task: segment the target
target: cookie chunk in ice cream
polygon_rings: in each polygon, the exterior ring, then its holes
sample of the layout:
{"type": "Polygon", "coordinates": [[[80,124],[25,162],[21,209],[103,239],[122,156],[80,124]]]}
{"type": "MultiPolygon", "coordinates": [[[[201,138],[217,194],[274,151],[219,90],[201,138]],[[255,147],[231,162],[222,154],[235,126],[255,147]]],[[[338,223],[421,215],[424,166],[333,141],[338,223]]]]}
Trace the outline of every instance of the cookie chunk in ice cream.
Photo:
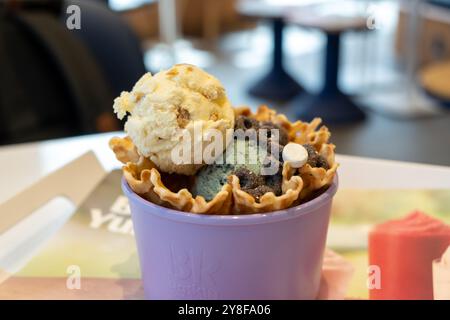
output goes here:
{"type": "MultiPolygon", "coordinates": [[[[119,119],[127,118],[125,125],[125,130],[140,154],[148,158],[163,172],[190,175],[194,175],[203,164],[194,160],[194,147],[192,150],[191,161],[187,161],[181,164],[173,161],[172,152],[176,147],[186,143],[186,132],[195,142],[194,130],[200,130],[202,136],[207,135],[210,129],[216,129],[223,134],[224,140],[228,130],[234,128],[234,111],[226,96],[223,86],[217,79],[195,66],[185,64],[181,64],[153,75],[147,73],[137,82],[131,92],[123,92],[114,102],[114,109],[119,119]]],[[[201,139],[202,146],[210,143],[201,139]]]]}

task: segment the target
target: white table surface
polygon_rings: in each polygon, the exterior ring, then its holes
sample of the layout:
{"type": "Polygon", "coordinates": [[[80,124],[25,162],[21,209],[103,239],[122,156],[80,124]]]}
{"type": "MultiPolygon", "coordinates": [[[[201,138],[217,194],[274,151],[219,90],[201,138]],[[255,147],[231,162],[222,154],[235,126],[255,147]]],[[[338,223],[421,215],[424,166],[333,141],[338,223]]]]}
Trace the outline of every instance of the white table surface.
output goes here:
{"type": "MultiPolygon", "coordinates": [[[[110,170],[121,167],[119,162],[115,158],[108,146],[108,140],[113,136],[123,136],[121,132],[83,136],[79,137],[0,147],[0,175],[1,179],[0,192],[0,203],[4,201],[49,173],[76,158],[89,150],[93,150],[106,170],[110,170]]],[[[450,189],[450,167],[436,166],[386,160],[381,160],[349,156],[338,155],[337,160],[340,164],[339,170],[340,188],[392,188],[425,189],[441,188],[450,189]]]]}

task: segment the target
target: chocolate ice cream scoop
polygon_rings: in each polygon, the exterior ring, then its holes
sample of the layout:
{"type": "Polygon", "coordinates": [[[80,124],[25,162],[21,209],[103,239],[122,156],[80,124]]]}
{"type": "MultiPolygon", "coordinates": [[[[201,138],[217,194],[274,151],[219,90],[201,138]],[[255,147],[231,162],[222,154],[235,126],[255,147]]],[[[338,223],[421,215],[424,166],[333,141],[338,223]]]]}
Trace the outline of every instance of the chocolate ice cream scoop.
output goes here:
{"type": "Polygon", "coordinates": [[[236,175],[239,179],[240,186],[242,190],[248,193],[254,197],[257,203],[263,195],[268,192],[272,192],[276,195],[281,195],[281,182],[282,180],[281,175],[278,174],[270,176],[266,176],[258,175],[247,169],[243,167],[241,167],[231,172],[231,174],[236,175]]]}
{"type": "Polygon", "coordinates": [[[288,143],[288,134],[286,130],[282,127],[270,121],[262,121],[260,122],[253,118],[246,116],[240,116],[236,118],[235,125],[235,130],[241,129],[242,130],[249,130],[254,129],[258,134],[259,139],[259,134],[261,129],[265,130],[266,134],[263,138],[265,140],[264,143],[268,140],[284,145],[288,143]],[[272,130],[278,130],[278,139],[272,136],[272,130]]]}
{"type": "Polygon", "coordinates": [[[278,142],[279,144],[284,146],[285,145],[289,142],[288,137],[287,131],[283,128],[278,125],[273,123],[269,121],[259,122],[259,130],[264,129],[267,131],[267,139],[272,139],[273,141],[274,137],[272,135],[272,130],[278,130],[278,142]]]}
{"type": "Polygon", "coordinates": [[[323,168],[327,171],[329,169],[329,165],[324,157],[319,154],[312,145],[308,144],[304,144],[303,147],[307,150],[308,154],[308,159],[307,163],[312,167],[318,167],[323,168]]]}
{"type": "Polygon", "coordinates": [[[259,128],[259,123],[257,120],[247,116],[240,116],[236,118],[235,123],[235,130],[239,129],[246,130],[253,129],[258,130],[259,128]]]}

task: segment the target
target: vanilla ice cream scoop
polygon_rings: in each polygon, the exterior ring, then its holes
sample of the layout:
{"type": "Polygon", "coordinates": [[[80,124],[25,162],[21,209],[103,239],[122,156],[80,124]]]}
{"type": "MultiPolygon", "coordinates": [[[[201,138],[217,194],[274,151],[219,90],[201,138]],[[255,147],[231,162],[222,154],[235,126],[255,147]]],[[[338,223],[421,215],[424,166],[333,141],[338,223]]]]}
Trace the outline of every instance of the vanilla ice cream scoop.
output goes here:
{"type": "MultiPolygon", "coordinates": [[[[173,159],[172,152],[178,145],[199,142],[193,138],[194,130],[201,133],[202,137],[207,136],[210,129],[215,129],[223,135],[225,141],[227,130],[234,128],[234,111],[225,94],[225,91],[219,80],[193,65],[181,64],[153,75],[146,73],[136,84],[131,92],[123,92],[114,102],[114,110],[120,120],[128,115],[125,125],[125,131],[131,139],[141,155],[149,158],[162,172],[192,175],[202,166],[202,161],[194,161],[194,156],[190,157],[191,161],[186,161],[181,164],[173,159]],[[186,138],[186,132],[192,137],[192,142],[188,142],[186,138]]],[[[202,147],[210,143],[200,139],[202,147]]],[[[225,142],[221,151],[227,146],[225,142]]]]}

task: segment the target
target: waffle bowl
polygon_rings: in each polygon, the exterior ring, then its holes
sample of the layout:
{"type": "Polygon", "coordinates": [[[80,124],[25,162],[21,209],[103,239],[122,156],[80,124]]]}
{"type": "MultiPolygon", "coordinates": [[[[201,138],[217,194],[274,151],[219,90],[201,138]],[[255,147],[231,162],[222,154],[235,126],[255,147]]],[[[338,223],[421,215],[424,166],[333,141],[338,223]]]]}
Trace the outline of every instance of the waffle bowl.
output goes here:
{"type": "Polygon", "coordinates": [[[309,123],[298,121],[291,123],[286,116],[279,114],[265,106],[261,106],[254,115],[248,107],[235,108],[235,117],[242,115],[251,117],[259,121],[271,121],[287,130],[289,142],[312,145],[327,161],[329,169],[311,167],[308,163],[298,169],[291,168],[287,163],[283,163],[282,176],[282,194],[277,196],[272,192],[268,192],[260,197],[259,202],[250,194],[241,189],[238,177],[234,175],[228,176],[228,181],[216,195],[208,202],[201,196],[193,196],[189,190],[195,176],[186,176],[162,173],[150,160],[140,155],[129,137],[121,138],[114,137],[110,141],[110,146],[119,161],[124,164],[123,169],[124,177],[133,191],[142,197],[158,205],[182,211],[203,214],[245,214],[265,212],[285,209],[308,200],[316,194],[318,190],[323,190],[332,183],[338,165],[334,159],[334,145],[328,143],[330,135],[328,129],[324,126],[319,127],[321,121],[318,117],[309,123]]]}
{"type": "Polygon", "coordinates": [[[203,197],[199,196],[194,198],[187,188],[190,184],[190,177],[171,174],[164,175],[164,182],[161,174],[153,163],[148,159],[139,155],[136,149],[131,143],[129,137],[121,138],[115,137],[110,140],[109,145],[115,154],[116,158],[124,164],[122,169],[125,179],[132,190],[144,198],[156,204],[175,209],[188,212],[208,214],[226,214],[230,212],[232,196],[230,184],[225,184],[220,192],[210,201],[206,201],[203,197]],[[177,189],[177,192],[172,191],[177,189]]]}

